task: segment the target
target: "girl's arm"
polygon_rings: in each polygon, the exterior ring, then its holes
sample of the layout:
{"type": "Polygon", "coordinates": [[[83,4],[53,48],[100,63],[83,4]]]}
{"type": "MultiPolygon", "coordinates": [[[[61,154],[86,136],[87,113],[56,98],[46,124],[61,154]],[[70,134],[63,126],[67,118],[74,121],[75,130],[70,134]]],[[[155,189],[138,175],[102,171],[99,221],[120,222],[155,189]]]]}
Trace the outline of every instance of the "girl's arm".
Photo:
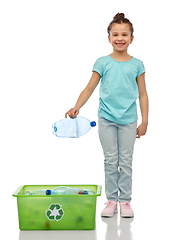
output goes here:
{"type": "Polygon", "coordinates": [[[87,86],[86,87],[81,93],[76,103],[76,105],[67,112],[65,113],[65,117],[67,117],[68,116],[73,118],[77,116],[81,107],[85,104],[98,84],[100,80],[101,76],[96,72],[93,72],[92,76],[87,86]]]}
{"type": "Polygon", "coordinates": [[[137,81],[139,92],[139,98],[140,106],[142,117],[142,122],[137,129],[137,138],[141,138],[139,137],[142,136],[146,134],[148,122],[148,97],[146,89],[145,80],[145,73],[144,73],[137,77],[137,81]]]}

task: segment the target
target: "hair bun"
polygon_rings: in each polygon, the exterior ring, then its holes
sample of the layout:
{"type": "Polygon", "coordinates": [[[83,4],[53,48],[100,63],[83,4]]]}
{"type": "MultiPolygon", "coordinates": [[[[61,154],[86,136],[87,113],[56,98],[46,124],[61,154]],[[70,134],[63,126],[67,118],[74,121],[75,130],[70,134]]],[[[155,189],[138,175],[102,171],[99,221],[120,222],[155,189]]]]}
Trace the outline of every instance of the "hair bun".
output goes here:
{"type": "Polygon", "coordinates": [[[125,17],[124,13],[118,13],[114,16],[113,21],[119,19],[119,18],[124,19],[125,17]]]}
{"type": "Polygon", "coordinates": [[[125,19],[125,14],[123,13],[117,13],[114,17],[110,24],[109,25],[107,29],[108,34],[110,35],[110,32],[112,28],[112,25],[116,23],[119,24],[126,23],[124,24],[129,24],[131,33],[131,36],[133,36],[134,29],[132,24],[126,17],[125,19]]]}

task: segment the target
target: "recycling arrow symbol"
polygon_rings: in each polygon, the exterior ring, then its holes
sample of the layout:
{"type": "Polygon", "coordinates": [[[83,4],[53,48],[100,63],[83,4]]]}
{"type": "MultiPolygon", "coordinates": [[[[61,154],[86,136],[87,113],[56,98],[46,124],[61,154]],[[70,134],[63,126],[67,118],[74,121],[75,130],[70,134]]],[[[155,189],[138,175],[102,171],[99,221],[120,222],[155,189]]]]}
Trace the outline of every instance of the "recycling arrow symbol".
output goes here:
{"type": "Polygon", "coordinates": [[[55,203],[51,204],[48,210],[46,210],[46,215],[48,219],[54,221],[54,220],[58,221],[61,220],[64,214],[64,212],[62,208],[61,209],[62,205],[61,207],[58,203],[53,204],[55,203]]]}

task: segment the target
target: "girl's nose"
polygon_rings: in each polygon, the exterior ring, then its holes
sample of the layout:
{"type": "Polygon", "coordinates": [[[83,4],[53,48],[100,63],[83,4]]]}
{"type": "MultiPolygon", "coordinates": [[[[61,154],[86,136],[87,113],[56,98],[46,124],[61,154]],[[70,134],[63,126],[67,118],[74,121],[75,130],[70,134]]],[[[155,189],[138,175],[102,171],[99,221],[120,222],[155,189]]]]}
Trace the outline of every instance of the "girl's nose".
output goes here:
{"type": "Polygon", "coordinates": [[[122,34],[121,37],[119,34],[118,39],[119,40],[123,40],[122,34]]]}

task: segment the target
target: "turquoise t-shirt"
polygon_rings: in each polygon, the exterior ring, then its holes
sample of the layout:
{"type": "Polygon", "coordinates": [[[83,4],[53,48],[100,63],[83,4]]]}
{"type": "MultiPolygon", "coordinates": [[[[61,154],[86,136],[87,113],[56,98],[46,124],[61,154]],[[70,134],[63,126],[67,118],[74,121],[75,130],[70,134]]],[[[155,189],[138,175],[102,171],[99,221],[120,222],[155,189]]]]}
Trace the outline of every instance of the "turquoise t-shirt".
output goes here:
{"type": "Polygon", "coordinates": [[[101,77],[100,94],[99,103],[98,116],[119,124],[128,124],[136,121],[138,117],[137,116],[137,111],[136,100],[139,96],[138,87],[136,80],[136,78],[145,72],[144,66],[142,61],[133,57],[131,60],[124,62],[120,62],[115,60],[109,55],[99,58],[95,63],[93,67],[93,71],[98,72],[101,77]]]}

